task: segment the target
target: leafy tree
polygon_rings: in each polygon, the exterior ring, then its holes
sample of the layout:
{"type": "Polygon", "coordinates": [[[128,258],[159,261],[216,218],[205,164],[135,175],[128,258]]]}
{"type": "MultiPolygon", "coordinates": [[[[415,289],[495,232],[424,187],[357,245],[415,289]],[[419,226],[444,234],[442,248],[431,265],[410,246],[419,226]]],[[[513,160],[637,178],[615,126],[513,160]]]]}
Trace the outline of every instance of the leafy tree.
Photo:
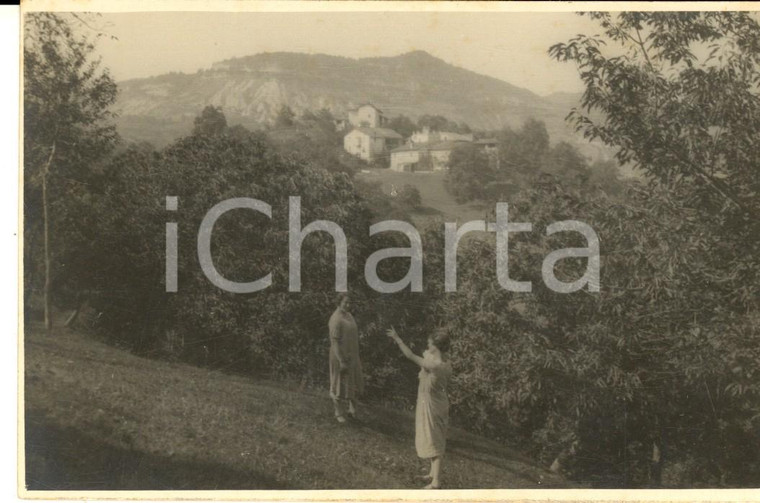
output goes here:
{"type": "Polygon", "coordinates": [[[339,142],[340,135],[335,129],[333,124],[318,123],[310,126],[303,125],[296,129],[292,128],[271,131],[268,133],[269,141],[284,155],[302,164],[335,172],[343,172],[347,174],[352,174],[360,169],[362,161],[347,153],[339,142]]]}
{"type": "Polygon", "coordinates": [[[334,123],[335,117],[329,109],[325,108],[321,108],[316,115],[317,120],[321,121],[321,122],[330,124],[334,129],[334,123]]]}
{"type": "MultiPolygon", "coordinates": [[[[535,231],[510,236],[510,277],[533,282],[532,296],[515,295],[500,288],[493,275],[494,247],[492,238],[471,241],[460,248],[459,291],[442,299],[444,307],[434,315],[452,334],[456,382],[451,397],[457,419],[493,436],[523,440],[546,462],[596,486],[756,486],[760,457],[751,447],[758,444],[760,339],[756,321],[760,318],[760,270],[756,189],[758,124],[757,120],[758,26],[745,14],[705,13],[623,13],[618,15],[592,14],[605,30],[604,38],[581,37],[551,49],[557,57],[577,62],[587,86],[584,107],[572,113],[580,130],[619,149],[618,161],[634,163],[647,177],[620,185],[610,163],[584,169],[585,163],[568,144],[549,149],[548,137],[537,122],[516,132],[504,131],[502,158],[530,168],[530,182],[510,202],[510,220],[532,222],[535,231]],[[584,246],[572,234],[545,236],[542,231],[549,223],[568,219],[581,220],[595,229],[602,245],[601,291],[558,295],[542,286],[541,265],[546,254],[562,246],[584,246]],[[591,175],[584,185],[568,184],[568,174],[591,175]],[[609,181],[622,192],[613,196],[598,180],[609,181]],[[606,56],[604,42],[621,43],[606,56]],[[706,61],[698,62],[691,55],[704,52],[706,61]]],[[[583,260],[565,259],[554,267],[558,278],[565,280],[578,278],[585,271],[583,260]]]]}
{"type": "Polygon", "coordinates": [[[458,132],[464,134],[468,134],[473,133],[472,129],[471,128],[466,122],[463,121],[458,123],[455,129],[455,132],[458,132]]]}
{"type": "Polygon", "coordinates": [[[421,195],[417,187],[407,184],[405,184],[400,191],[397,196],[400,203],[412,209],[416,209],[420,207],[422,203],[421,195]]]}
{"type": "MultiPolygon", "coordinates": [[[[456,378],[452,400],[460,420],[492,436],[524,439],[547,464],[559,456],[570,475],[601,486],[682,485],[755,485],[759,458],[743,446],[756,444],[757,385],[751,380],[756,373],[747,369],[760,355],[757,349],[756,311],[740,314],[716,304],[718,298],[728,299],[728,292],[697,287],[718,271],[704,250],[719,243],[719,236],[703,234],[701,221],[683,218],[683,207],[674,206],[667,190],[655,191],[633,184],[625,205],[618,204],[602,192],[590,189],[582,194],[549,176],[510,200],[510,221],[532,222],[535,231],[510,236],[510,276],[534,283],[530,297],[505,291],[494,281],[494,239],[474,240],[460,249],[458,293],[445,296],[438,323],[447,327],[453,337],[456,378]],[[573,235],[545,237],[542,231],[548,223],[574,218],[592,225],[602,244],[601,293],[556,294],[543,286],[540,267],[545,256],[556,248],[581,245],[573,235]]],[[[557,264],[555,273],[563,280],[579,278],[585,267],[584,262],[569,258],[557,264]]]]}
{"type": "Polygon", "coordinates": [[[499,148],[497,154],[489,155],[473,145],[452,156],[449,162],[450,169],[446,184],[450,192],[461,201],[477,199],[492,200],[501,200],[514,194],[522,187],[529,187],[543,171],[559,174],[581,169],[579,163],[586,163],[579,154],[570,144],[561,144],[552,151],[549,147],[549,137],[543,122],[530,119],[525,122],[520,130],[516,131],[506,128],[497,133],[499,148]],[[465,174],[469,172],[471,176],[465,174]]]}
{"type": "MultiPolygon", "coordinates": [[[[249,137],[255,134],[249,130],[245,127],[239,124],[235,125],[227,128],[226,133],[235,138],[242,140],[249,137]]],[[[226,123],[226,117],[225,120],[226,123]]]]}
{"type": "Polygon", "coordinates": [[[589,168],[586,160],[575,147],[563,141],[551,148],[546,154],[542,160],[542,171],[559,177],[576,184],[583,184],[589,179],[590,175],[589,168]]]}
{"type": "Polygon", "coordinates": [[[582,100],[583,109],[574,109],[569,117],[586,137],[600,140],[617,149],[617,159],[622,164],[630,163],[651,177],[670,185],[686,185],[720,205],[727,204],[746,214],[757,214],[759,203],[755,193],[757,168],[760,154],[754,147],[760,127],[760,99],[756,85],[760,78],[760,32],[757,21],[747,13],[702,12],[676,13],[648,13],[628,12],[614,16],[610,13],[590,13],[590,17],[600,23],[606,40],[618,47],[623,54],[611,53],[602,38],[580,35],[567,43],[554,45],[549,52],[557,60],[575,62],[586,87],[582,100]],[[590,111],[600,113],[601,119],[591,118],[590,111]]]}
{"type": "Polygon", "coordinates": [[[117,137],[111,121],[113,115],[109,108],[115,101],[117,89],[107,70],[101,69],[99,59],[93,57],[94,45],[101,33],[92,36],[80,35],[75,25],[79,24],[85,34],[88,29],[79,16],[42,12],[26,14],[24,28],[24,195],[25,263],[25,300],[29,300],[27,295],[37,283],[37,271],[44,268],[44,300],[45,324],[48,331],[52,330],[51,301],[54,274],[53,259],[68,265],[68,278],[76,278],[77,266],[83,266],[82,256],[72,244],[77,239],[85,241],[92,239],[86,228],[87,220],[74,218],[74,214],[81,212],[94,176],[94,164],[113,148],[117,137]],[[43,257],[36,255],[40,248],[43,257]]]}
{"type": "Polygon", "coordinates": [[[438,115],[434,115],[424,114],[418,118],[417,123],[417,128],[422,129],[426,127],[434,131],[445,131],[449,123],[448,119],[442,116],[438,115]]]}
{"type": "Polygon", "coordinates": [[[465,134],[471,132],[470,126],[463,122],[461,124],[440,115],[430,115],[426,114],[419,117],[417,123],[417,129],[422,129],[426,127],[433,131],[446,131],[465,134]]]}
{"type": "Polygon", "coordinates": [[[647,481],[646,464],[656,457],[657,469],[649,471],[649,484],[660,484],[658,473],[677,470],[680,483],[706,482],[710,485],[740,485],[757,483],[752,473],[760,461],[743,447],[757,442],[757,403],[760,392],[748,367],[759,363],[757,330],[752,328],[760,310],[757,175],[760,159],[754,144],[760,136],[760,99],[756,93],[760,74],[760,25],[746,13],[591,13],[605,31],[603,37],[578,36],[565,44],[554,45],[549,52],[560,61],[575,61],[586,86],[581,107],[569,115],[582,133],[616,148],[619,163],[630,163],[645,174],[649,187],[631,194],[625,206],[611,206],[596,224],[606,245],[605,277],[610,292],[599,299],[599,325],[586,330],[596,348],[593,365],[587,359],[593,354],[575,350],[579,359],[567,368],[610,368],[607,378],[625,392],[616,406],[607,390],[592,400],[600,418],[614,409],[627,438],[614,434],[615,427],[586,418],[574,426],[585,454],[609,456],[612,462],[625,453],[627,485],[647,481]],[[605,334],[619,334],[619,341],[604,347],[605,334]]]}
{"type": "Polygon", "coordinates": [[[547,150],[549,146],[549,136],[544,122],[529,118],[525,122],[521,128],[520,132],[527,151],[539,153],[547,150]]]}
{"type": "Polygon", "coordinates": [[[301,117],[301,121],[306,122],[312,121],[312,122],[317,120],[317,116],[310,110],[306,109],[302,112],[301,117]]]}
{"type": "Polygon", "coordinates": [[[295,114],[292,110],[288,105],[282,105],[276,116],[274,124],[275,128],[289,128],[295,126],[295,114]]]}
{"type": "Polygon", "coordinates": [[[326,137],[324,141],[326,141],[332,146],[338,146],[342,147],[342,137],[336,129],[335,119],[331,111],[326,108],[322,108],[314,114],[314,118],[313,122],[323,133],[326,137]]]}
{"type": "Polygon", "coordinates": [[[226,118],[222,111],[221,107],[209,105],[202,110],[201,114],[194,119],[194,125],[193,134],[202,135],[218,135],[227,131],[227,123],[226,118]]]}
{"type": "Polygon", "coordinates": [[[500,162],[506,173],[511,173],[534,175],[540,170],[544,157],[549,150],[549,136],[544,123],[531,118],[525,121],[520,130],[516,132],[506,128],[498,134],[500,162]]]}
{"type": "Polygon", "coordinates": [[[612,196],[619,196],[623,193],[624,185],[620,178],[620,172],[616,162],[612,160],[597,160],[591,164],[589,168],[590,174],[589,182],[593,184],[597,184],[608,194],[612,196]]]}
{"type": "Polygon", "coordinates": [[[448,170],[445,181],[447,189],[460,202],[484,198],[486,194],[485,187],[496,178],[488,157],[477,145],[467,144],[455,148],[450,154],[448,170]]]}
{"type": "Polygon", "coordinates": [[[416,124],[408,117],[404,115],[399,115],[389,120],[387,127],[399,133],[403,138],[409,138],[418,128],[416,124]]]}
{"type": "Polygon", "coordinates": [[[338,222],[349,239],[349,279],[352,289],[363,274],[363,253],[369,215],[346,173],[331,172],[279,154],[261,133],[240,137],[224,135],[190,135],[157,152],[149,153],[133,148],[114,158],[105,169],[109,182],[106,192],[92,203],[101,217],[97,223],[96,259],[91,265],[99,282],[94,285],[93,307],[100,313],[96,325],[110,339],[119,342],[140,353],[163,354],[194,363],[242,371],[321,380],[325,371],[320,351],[325,341],[324,328],[332,308],[335,279],[332,241],[322,233],[309,236],[302,245],[302,293],[288,293],[288,196],[301,195],[303,225],[320,218],[338,222]],[[217,269],[228,279],[246,282],[271,272],[274,282],[268,289],[248,295],[230,294],[211,284],[200,268],[195,244],[200,221],[212,206],[231,197],[254,197],[272,205],[272,220],[247,210],[234,210],[220,218],[213,232],[212,252],[217,269]],[[179,223],[178,293],[164,292],[165,241],[163,227],[170,221],[179,223]],[[164,202],[166,195],[178,196],[178,210],[166,211],[164,202]],[[181,336],[182,344],[169,344],[173,337],[181,336]]]}
{"type": "Polygon", "coordinates": [[[390,154],[386,153],[377,156],[369,163],[370,167],[377,169],[388,169],[390,166],[390,154]]]}

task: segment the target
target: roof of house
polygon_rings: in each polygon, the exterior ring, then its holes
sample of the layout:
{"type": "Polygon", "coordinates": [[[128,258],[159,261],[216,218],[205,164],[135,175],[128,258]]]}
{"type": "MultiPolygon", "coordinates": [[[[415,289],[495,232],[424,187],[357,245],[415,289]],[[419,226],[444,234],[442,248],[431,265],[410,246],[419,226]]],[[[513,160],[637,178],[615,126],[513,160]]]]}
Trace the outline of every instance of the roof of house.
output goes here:
{"type": "Polygon", "coordinates": [[[391,153],[409,152],[423,150],[418,146],[414,146],[404,145],[399,147],[392,150],[391,149],[391,153]]]}
{"type": "Polygon", "coordinates": [[[420,144],[411,146],[408,144],[392,150],[391,153],[417,151],[438,151],[453,150],[456,146],[470,142],[463,140],[451,140],[447,141],[444,141],[433,143],[420,144]]]}
{"type": "Polygon", "coordinates": [[[395,131],[387,128],[378,128],[362,127],[358,127],[350,132],[358,131],[367,135],[373,138],[379,137],[389,139],[404,139],[401,135],[395,131]]]}
{"type": "Polygon", "coordinates": [[[473,136],[473,133],[461,133],[453,131],[446,130],[432,129],[428,126],[424,126],[423,128],[414,131],[415,134],[425,133],[442,135],[453,135],[457,136],[468,137],[473,136]]]}
{"type": "Polygon", "coordinates": [[[356,111],[363,107],[368,106],[372,107],[373,108],[379,112],[382,113],[382,110],[376,106],[371,103],[370,104],[369,102],[360,104],[355,108],[351,109],[351,111],[356,111]]]}
{"type": "Polygon", "coordinates": [[[464,138],[472,138],[474,134],[470,133],[461,133],[450,131],[438,131],[437,133],[440,135],[447,135],[464,138]]]}
{"type": "Polygon", "coordinates": [[[443,141],[436,143],[427,146],[428,150],[440,151],[447,150],[453,150],[456,146],[464,144],[468,144],[472,142],[464,140],[449,140],[447,141],[443,141]]]}

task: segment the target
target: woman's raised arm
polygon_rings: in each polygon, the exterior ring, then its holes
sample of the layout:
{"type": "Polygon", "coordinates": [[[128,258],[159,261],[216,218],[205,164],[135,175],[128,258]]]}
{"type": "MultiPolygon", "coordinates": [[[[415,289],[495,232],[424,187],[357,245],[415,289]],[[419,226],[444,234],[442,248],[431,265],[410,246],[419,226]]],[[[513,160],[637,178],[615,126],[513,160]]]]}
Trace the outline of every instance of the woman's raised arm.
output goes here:
{"type": "Polygon", "coordinates": [[[398,334],[393,327],[387,331],[387,335],[396,342],[399,347],[406,358],[412,361],[421,367],[426,368],[425,361],[422,357],[415,355],[411,349],[403,342],[398,334]]]}

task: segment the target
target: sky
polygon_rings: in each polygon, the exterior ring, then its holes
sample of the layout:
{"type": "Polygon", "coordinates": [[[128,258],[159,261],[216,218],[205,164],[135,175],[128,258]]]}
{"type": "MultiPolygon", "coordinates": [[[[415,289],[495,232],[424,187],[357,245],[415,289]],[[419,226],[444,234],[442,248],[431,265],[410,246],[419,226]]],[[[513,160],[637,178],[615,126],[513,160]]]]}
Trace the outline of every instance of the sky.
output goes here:
{"type": "Polygon", "coordinates": [[[146,12],[142,13],[106,13],[97,22],[99,27],[116,39],[102,38],[97,45],[103,61],[117,81],[163,74],[173,71],[192,73],[225,59],[275,51],[328,54],[355,58],[398,55],[414,50],[423,50],[447,62],[478,73],[498,78],[541,95],[557,92],[578,92],[583,89],[574,65],[553,61],[546,52],[552,44],[565,41],[579,33],[599,33],[599,28],[591,20],[571,13],[472,12],[146,12]]]}

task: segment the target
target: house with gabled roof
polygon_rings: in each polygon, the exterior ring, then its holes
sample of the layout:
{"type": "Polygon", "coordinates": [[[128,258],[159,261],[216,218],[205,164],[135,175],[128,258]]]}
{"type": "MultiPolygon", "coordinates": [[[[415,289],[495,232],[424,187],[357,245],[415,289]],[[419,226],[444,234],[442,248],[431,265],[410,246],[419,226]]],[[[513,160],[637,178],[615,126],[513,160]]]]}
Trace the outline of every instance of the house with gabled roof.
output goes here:
{"type": "Polygon", "coordinates": [[[394,171],[421,172],[428,171],[441,171],[448,168],[448,163],[451,152],[459,145],[470,143],[466,141],[442,141],[438,142],[415,145],[411,144],[402,146],[391,151],[390,165],[390,169],[394,171]]]}
{"type": "Polygon", "coordinates": [[[350,125],[357,128],[362,127],[377,128],[381,128],[387,125],[388,120],[380,109],[371,103],[360,104],[356,109],[348,110],[348,121],[350,125]]]}
{"type": "Polygon", "coordinates": [[[422,129],[413,133],[409,140],[413,144],[420,144],[435,143],[445,141],[474,141],[474,135],[471,133],[466,134],[444,131],[431,130],[427,126],[422,129]]]}
{"type": "Polygon", "coordinates": [[[381,157],[389,155],[389,151],[396,148],[402,144],[403,138],[400,134],[390,129],[384,128],[358,127],[347,134],[344,138],[344,149],[348,152],[368,162],[372,162],[381,157]]]}

